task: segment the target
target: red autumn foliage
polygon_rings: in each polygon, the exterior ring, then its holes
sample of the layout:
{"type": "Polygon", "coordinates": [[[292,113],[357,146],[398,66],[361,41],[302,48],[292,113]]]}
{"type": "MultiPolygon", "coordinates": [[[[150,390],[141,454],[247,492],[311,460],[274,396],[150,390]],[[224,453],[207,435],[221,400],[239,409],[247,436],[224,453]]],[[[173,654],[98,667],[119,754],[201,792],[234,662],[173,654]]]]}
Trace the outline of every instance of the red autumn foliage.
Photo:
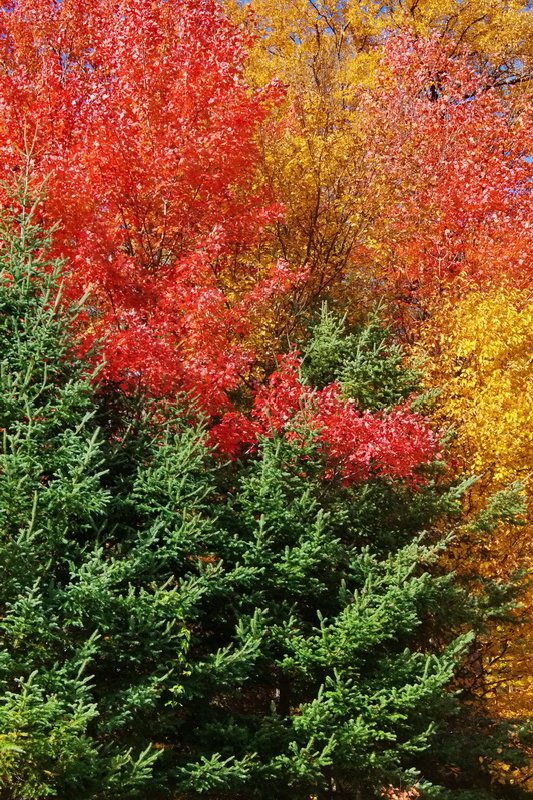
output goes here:
{"type": "Polygon", "coordinates": [[[14,0],[3,5],[0,17],[0,162],[6,180],[27,167],[36,183],[47,177],[43,219],[47,225],[60,224],[54,235],[54,254],[68,258],[67,289],[73,298],[90,289],[92,306],[89,338],[104,338],[107,378],[167,395],[179,390],[192,391],[206,411],[213,412],[227,405],[227,392],[236,386],[252,355],[243,342],[249,327],[248,316],[295,278],[285,264],[259,268],[246,255],[267,225],[281,212],[253,182],[257,154],[254,137],[257,125],[282,91],[276,84],[252,94],[242,74],[247,37],[224,18],[216,0],[90,0],[14,0]],[[234,292],[244,276],[248,294],[234,292]]]}
{"type": "Polygon", "coordinates": [[[234,412],[226,414],[219,425],[211,430],[212,441],[220,452],[231,457],[237,456],[245,447],[254,448],[258,438],[282,433],[287,439],[297,441],[308,431],[313,432],[316,441],[326,460],[326,477],[339,476],[345,485],[368,478],[373,475],[406,480],[415,486],[420,479],[416,471],[422,465],[430,463],[440,455],[438,439],[423,418],[405,407],[399,407],[387,414],[360,412],[351,401],[343,399],[337,384],[332,384],[317,392],[300,381],[298,356],[294,353],[279,358],[279,368],[271,375],[267,384],[259,389],[256,394],[250,418],[234,412]]]}
{"type": "Polygon", "coordinates": [[[450,47],[442,37],[417,38],[405,33],[389,39],[374,90],[361,93],[361,112],[369,115],[368,162],[373,165],[381,188],[388,200],[384,214],[376,222],[372,237],[380,243],[378,257],[387,275],[403,291],[425,300],[464,282],[479,288],[505,283],[519,287],[532,285],[533,225],[531,217],[533,182],[531,106],[524,100],[508,97],[489,85],[486,77],[470,65],[467,54],[450,47]]]}

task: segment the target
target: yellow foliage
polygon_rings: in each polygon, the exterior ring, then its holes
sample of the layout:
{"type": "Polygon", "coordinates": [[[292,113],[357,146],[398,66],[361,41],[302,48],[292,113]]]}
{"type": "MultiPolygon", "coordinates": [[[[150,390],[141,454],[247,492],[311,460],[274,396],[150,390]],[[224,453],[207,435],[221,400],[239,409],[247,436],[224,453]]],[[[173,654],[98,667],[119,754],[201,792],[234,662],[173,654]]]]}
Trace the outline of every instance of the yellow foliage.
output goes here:
{"type": "Polygon", "coordinates": [[[408,29],[419,35],[436,32],[456,45],[465,45],[484,65],[491,64],[498,83],[507,82],[528,83],[533,59],[533,15],[526,13],[529,0],[416,0],[409,2],[398,0],[386,3],[377,0],[361,3],[354,0],[338,3],[325,0],[287,0],[283,4],[268,0],[254,0],[244,6],[236,0],[226,0],[226,5],[233,17],[240,21],[250,20],[249,11],[253,12],[259,37],[251,59],[251,72],[262,81],[275,76],[294,86],[300,76],[290,69],[297,62],[319,72],[324,60],[325,48],[343,62],[346,78],[368,80],[375,57],[374,52],[391,33],[408,29]]]}
{"type": "Polygon", "coordinates": [[[349,299],[351,308],[365,303],[364,281],[370,279],[369,274],[354,276],[349,263],[357,248],[367,244],[368,233],[374,221],[382,216],[391,199],[376,180],[374,165],[367,162],[365,150],[365,119],[357,105],[355,87],[371,83],[379,51],[360,52],[347,28],[346,20],[340,5],[312,4],[305,0],[291,0],[281,5],[268,0],[257,0],[243,8],[234,0],[227,0],[233,16],[252,25],[258,34],[248,62],[248,79],[258,88],[274,78],[280,80],[287,88],[286,100],[261,129],[262,177],[285,210],[284,220],[276,228],[276,255],[286,259],[292,266],[308,268],[309,278],[290,313],[296,316],[316,301],[332,295],[338,300],[349,299]]]}
{"type": "Polygon", "coordinates": [[[472,292],[454,306],[443,304],[435,311],[431,323],[433,343],[429,348],[430,334],[426,329],[425,344],[431,356],[430,371],[432,379],[443,387],[441,405],[442,413],[457,430],[457,448],[468,468],[481,476],[483,484],[497,490],[514,480],[527,477],[533,466],[533,406],[532,399],[533,308],[524,292],[499,289],[487,294],[472,292]]]}
{"type": "MultiPolygon", "coordinates": [[[[419,347],[427,356],[428,382],[442,388],[437,416],[443,425],[451,425],[456,433],[451,452],[459,461],[465,471],[478,473],[480,479],[469,496],[470,511],[474,513],[482,509],[491,494],[520,479],[528,489],[533,465],[533,306],[526,292],[499,288],[488,293],[472,292],[454,305],[441,303],[426,325],[419,347]]],[[[483,695],[493,711],[508,717],[532,716],[533,712],[533,618],[533,592],[529,591],[520,614],[524,621],[517,625],[499,625],[492,631],[483,655],[486,672],[483,695]]],[[[499,523],[497,529],[473,542],[470,537],[456,548],[454,568],[473,567],[480,576],[506,579],[519,569],[529,573],[533,568],[533,531],[530,524],[519,527],[499,523]]]]}
{"type": "Polygon", "coordinates": [[[524,12],[528,5],[527,0],[415,0],[411,3],[401,0],[385,3],[376,1],[363,4],[355,2],[347,4],[346,18],[362,49],[368,48],[368,36],[375,42],[385,34],[407,28],[419,35],[437,31],[457,44],[465,44],[483,65],[491,64],[495,81],[501,84],[505,82],[518,86],[530,86],[531,67],[533,58],[533,20],[531,15],[524,12]]]}

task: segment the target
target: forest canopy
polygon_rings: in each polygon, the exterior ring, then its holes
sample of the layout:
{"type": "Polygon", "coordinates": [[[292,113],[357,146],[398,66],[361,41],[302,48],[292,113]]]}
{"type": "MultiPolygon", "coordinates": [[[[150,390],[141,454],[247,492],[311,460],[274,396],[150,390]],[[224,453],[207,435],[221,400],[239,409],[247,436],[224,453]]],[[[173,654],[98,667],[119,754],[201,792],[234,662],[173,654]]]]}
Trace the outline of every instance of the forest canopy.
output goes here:
{"type": "Polygon", "coordinates": [[[0,800],[193,800],[379,800],[522,800],[533,795],[531,528],[529,520],[532,437],[532,10],[521,0],[420,0],[409,3],[200,0],[11,0],[0,8],[0,640],[0,800]]]}

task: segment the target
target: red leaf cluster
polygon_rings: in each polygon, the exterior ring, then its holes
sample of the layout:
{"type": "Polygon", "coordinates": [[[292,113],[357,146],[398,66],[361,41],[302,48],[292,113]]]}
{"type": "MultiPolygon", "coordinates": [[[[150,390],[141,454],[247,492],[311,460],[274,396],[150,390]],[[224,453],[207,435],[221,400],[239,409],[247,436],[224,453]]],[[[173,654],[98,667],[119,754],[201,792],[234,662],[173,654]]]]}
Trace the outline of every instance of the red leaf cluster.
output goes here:
{"type": "Polygon", "coordinates": [[[375,191],[381,191],[389,201],[372,235],[380,244],[379,260],[402,288],[426,298],[450,287],[457,280],[482,288],[503,282],[520,288],[532,284],[533,228],[531,213],[533,182],[531,107],[526,101],[504,95],[491,85],[489,78],[470,64],[467,52],[448,48],[440,35],[417,39],[406,32],[389,39],[376,86],[362,98],[361,111],[369,115],[368,160],[377,175],[375,191]]]}
{"type": "Polygon", "coordinates": [[[279,358],[278,370],[271,375],[268,383],[257,391],[250,418],[235,412],[229,412],[211,432],[212,442],[225,456],[236,457],[245,447],[253,448],[259,438],[282,434],[289,440],[302,441],[310,431],[326,461],[326,477],[339,476],[346,486],[374,475],[406,480],[415,486],[419,481],[418,468],[435,460],[439,454],[438,439],[423,418],[406,407],[399,407],[386,414],[359,411],[352,402],[343,399],[338,384],[332,384],[317,392],[300,381],[298,356],[294,353],[279,358]]]}
{"type": "Polygon", "coordinates": [[[413,787],[405,789],[397,788],[390,786],[383,789],[381,795],[388,800],[415,800],[420,797],[420,793],[416,787],[413,787]]]}

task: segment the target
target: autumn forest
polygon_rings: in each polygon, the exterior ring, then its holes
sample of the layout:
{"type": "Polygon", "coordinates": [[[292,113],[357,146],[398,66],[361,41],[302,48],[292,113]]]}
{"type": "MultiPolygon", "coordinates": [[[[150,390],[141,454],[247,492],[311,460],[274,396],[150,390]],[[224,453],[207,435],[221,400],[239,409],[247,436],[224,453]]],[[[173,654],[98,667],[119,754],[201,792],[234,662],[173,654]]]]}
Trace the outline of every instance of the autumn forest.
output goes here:
{"type": "Polygon", "coordinates": [[[0,7],[0,800],[526,800],[533,797],[533,532],[530,520],[533,461],[533,5],[524,0],[10,0],[0,7]]]}

